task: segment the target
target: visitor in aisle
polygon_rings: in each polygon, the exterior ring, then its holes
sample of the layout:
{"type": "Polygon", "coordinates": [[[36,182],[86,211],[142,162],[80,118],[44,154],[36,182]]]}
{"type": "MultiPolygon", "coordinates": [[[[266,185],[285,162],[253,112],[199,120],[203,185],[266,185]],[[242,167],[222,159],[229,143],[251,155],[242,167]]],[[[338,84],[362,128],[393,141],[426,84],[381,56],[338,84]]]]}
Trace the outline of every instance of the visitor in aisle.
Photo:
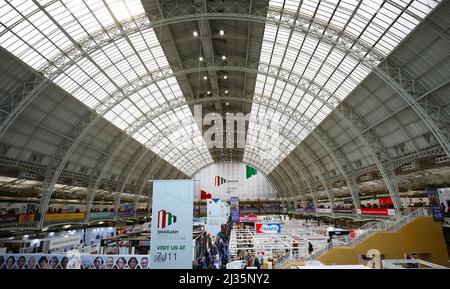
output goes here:
{"type": "Polygon", "coordinates": [[[314,249],[313,250],[313,246],[310,241],[308,244],[308,251],[309,255],[311,255],[314,249]]]}

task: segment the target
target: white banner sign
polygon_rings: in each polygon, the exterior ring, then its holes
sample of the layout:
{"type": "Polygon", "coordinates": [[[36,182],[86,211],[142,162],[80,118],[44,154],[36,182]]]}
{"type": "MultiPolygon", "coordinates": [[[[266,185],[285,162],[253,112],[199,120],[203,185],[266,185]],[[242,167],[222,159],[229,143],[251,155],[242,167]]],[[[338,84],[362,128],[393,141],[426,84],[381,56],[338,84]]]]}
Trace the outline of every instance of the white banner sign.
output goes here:
{"type": "Polygon", "coordinates": [[[230,207],[228,203],[222,202],[221,211],[221,216],[222,220],[221,222],[222,224],[226,224],[229,218],[230,214],[230,207]]]}
{"type": "Polygon", "coordinates": [[[72,246],[79,245],[81,240],[80,235],[70,235],[67,237],[55,238],[51,240],[50,239],[49,249],[54,249],[66,247],[68,246],[72,246]]]}
{"type": "Polygon", "coordinates": [[[318,213],[330,213],[331,215],[332,210],[329,208],[317,208],[316,211],[318,213]]]}
{"type": "Polygon", "coordinates": [[[224,206],[221,200],[219,199],[209,199],[207,202],[207,230],[210,235],[214,239],[220,231],[221,230],[221,226],[224,216],[223,218],[222,214],[224,210],[224,206]]]}
{"type": "Polygon", "coordinates": [[[193,196],[194,184],[192,180],[163,180],[159,181],[153,181],[153,196],[150,253],[150,269],[192,269],[192,247],[193,225],[193,196]]]}

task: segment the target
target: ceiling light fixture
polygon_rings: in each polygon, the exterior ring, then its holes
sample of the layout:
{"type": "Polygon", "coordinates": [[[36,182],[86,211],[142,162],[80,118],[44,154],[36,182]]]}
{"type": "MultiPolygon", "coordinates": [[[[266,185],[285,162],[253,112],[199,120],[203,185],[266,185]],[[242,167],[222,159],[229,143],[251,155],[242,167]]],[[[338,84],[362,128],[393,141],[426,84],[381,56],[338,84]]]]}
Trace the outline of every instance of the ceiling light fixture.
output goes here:
{"type": "Polygon", "coordinates": [[[219,33],[222,37],[224,34],[224,30],[220,30],[219,33]]]}
{"type": "Polygon", "coordinates": [[[198,36],[198,32],[197,31],[193,31],[193,36],[196,37],[198,36]]]}

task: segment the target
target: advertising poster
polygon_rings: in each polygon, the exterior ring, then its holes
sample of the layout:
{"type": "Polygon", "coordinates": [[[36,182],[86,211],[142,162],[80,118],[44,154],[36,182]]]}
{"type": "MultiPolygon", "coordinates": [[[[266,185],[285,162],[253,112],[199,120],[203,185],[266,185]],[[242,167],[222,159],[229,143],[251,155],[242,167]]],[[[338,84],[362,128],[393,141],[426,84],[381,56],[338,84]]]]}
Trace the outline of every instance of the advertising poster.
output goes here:
{"type": "Polygon", "coordinates": [[[435,222],[443,222],[445,221],[443,211],[444,211],[441,206],[440,198],[438,192],[438,190],[434,188],[427,187],[426,190],[428,194],[429,204],[432,209],[433,214],[433,218],[435,222]]]}
{"type": "Polygon", "coordinates": [[[281,234],[281,224],[279,223],[257,223],[256,222],[255,227],[256,234],[281,234]]]}
{"type": "Polygon", "coordinates": [[[329,208],[317,208],[316,211],[318,213],[324,213],[331,214],[332,212],[333,211],[329,208]]]}
{"type": "Polygon", "coordinates": [[[5,254],[0,254],[0,270],[3,269],[149,269],[149,261],[147,256],[143,255],[117,255],[113,256],[109,255],[96,255],[80,254],[77,252],[69,252],[66,254],[5,254]]]}
{"type": "Polygon", "coordinates": [[[445,218],[450,218],[450,208],[449,210],[450,204],[450,188],[441,188],[437,189],[437,191],[438,193],[440,206],[443,212],[445,218]]]}
{"type": "Polygon", "coordinates": [[[391,216],[395,215],[395,209],[377,208],[362,208],[358,210],[358,214],[362,215],[381,216],[391,216]]]}
{"type": "Polygon", "coordinates": [[[207,230],[208,232],[211,236],[213,240],[214,240],[216,236],[221,230],[221,226],[223,218],[222,216],[223,204],[221,200],[219,199],[209,199],[207,202],[207,230]]]}
{"type": "Polygon", "coordinates": [[[226,224],[228,221],[230,214],[230,205],[228,203],[224,202],[222,202],[221,209],[221,224],[226,224]]]}
{"type": "Polygon", "coordinates": [[[192,269],[192,248],[193,226],[193,205],[194,183],[192,180],[154,180],[153,185],[152,222],[151,229],[150,264],[150,269],[192,269]]]}
{"type": "Polygon", "coordinates": [[[80,235],[70,235],[70,236],[58,238],[54,238],[50,240],[49,249],[54,249],[61,248],[69,246],[73,246],[78,245],[81,243],[81,239],[80,235]]]}
{"type": "Polygon", "coordinates": [[[239,197],[232,197],[230,198],[231,212],[231,220],[234,224],[235,223],[239,222],[239,197]]]}

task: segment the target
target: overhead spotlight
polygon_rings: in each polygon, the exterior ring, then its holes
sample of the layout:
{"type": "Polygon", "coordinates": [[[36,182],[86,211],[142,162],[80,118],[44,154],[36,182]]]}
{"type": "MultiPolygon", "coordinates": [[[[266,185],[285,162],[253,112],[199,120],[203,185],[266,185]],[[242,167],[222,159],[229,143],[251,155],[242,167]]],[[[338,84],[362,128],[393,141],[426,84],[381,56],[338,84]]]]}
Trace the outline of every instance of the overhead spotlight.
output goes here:
{"type": "Polygon", "coordinates": [[[193,36],[196,37],[198,36],[198,32],[197,31],[193,31],[193,36]]]}
{"type": "Polygon", "coordinates": [[[203,57],[201,55],[199,58],[199,61],[203,61],[203,57]]]}
{"type": "Polygon", "coordinates": [[[230,105],[228,104],[230,103],[226,102],[226,106],[230,105]]]}
{"type": "Polygon", "coordinates": [[[228,90],[225,90],[225,94],[228,94],[228,90]]]}
{"type": "Polygon", "coordinates": [[[210,93],[211,95],[211,91],[207,91],[208,96],[210,93]]]}
{"type": "Polygon", "coordinates": [[[64,225],[63,228],[66,229],[71,227],[71,225],[64,225]]]}
{"type": "Polygon", "coordinates": [[[203,79],[206,80],[207,80],[207,76],[203,76],[203,79]]]}
{"type": "Polygon", "coordinates": [[[223,75],[225,76],[222,78],[227,79],[227,75],[223,75]]]}
{"type": "Polygon", "coordinates": [[[219,33],[222,37],[224,34],[224,30],[220,30],[219,33]]]}
{"type": "Polygon", "coordinates": [[[98,223],[99,225],[104,224],[104,223],[105,222],[101,221],[98,223]]]}
{"type": "Polygon", "coordinates": [[[48,230],[48,227],[44,227],[42,230],[43,232],[48,230]]]}
{"type": "Polygon", "coordinates": [[[222,60],[225,60],[226,58],[226,56],[224,54],[222,57],[222,60]]]}

